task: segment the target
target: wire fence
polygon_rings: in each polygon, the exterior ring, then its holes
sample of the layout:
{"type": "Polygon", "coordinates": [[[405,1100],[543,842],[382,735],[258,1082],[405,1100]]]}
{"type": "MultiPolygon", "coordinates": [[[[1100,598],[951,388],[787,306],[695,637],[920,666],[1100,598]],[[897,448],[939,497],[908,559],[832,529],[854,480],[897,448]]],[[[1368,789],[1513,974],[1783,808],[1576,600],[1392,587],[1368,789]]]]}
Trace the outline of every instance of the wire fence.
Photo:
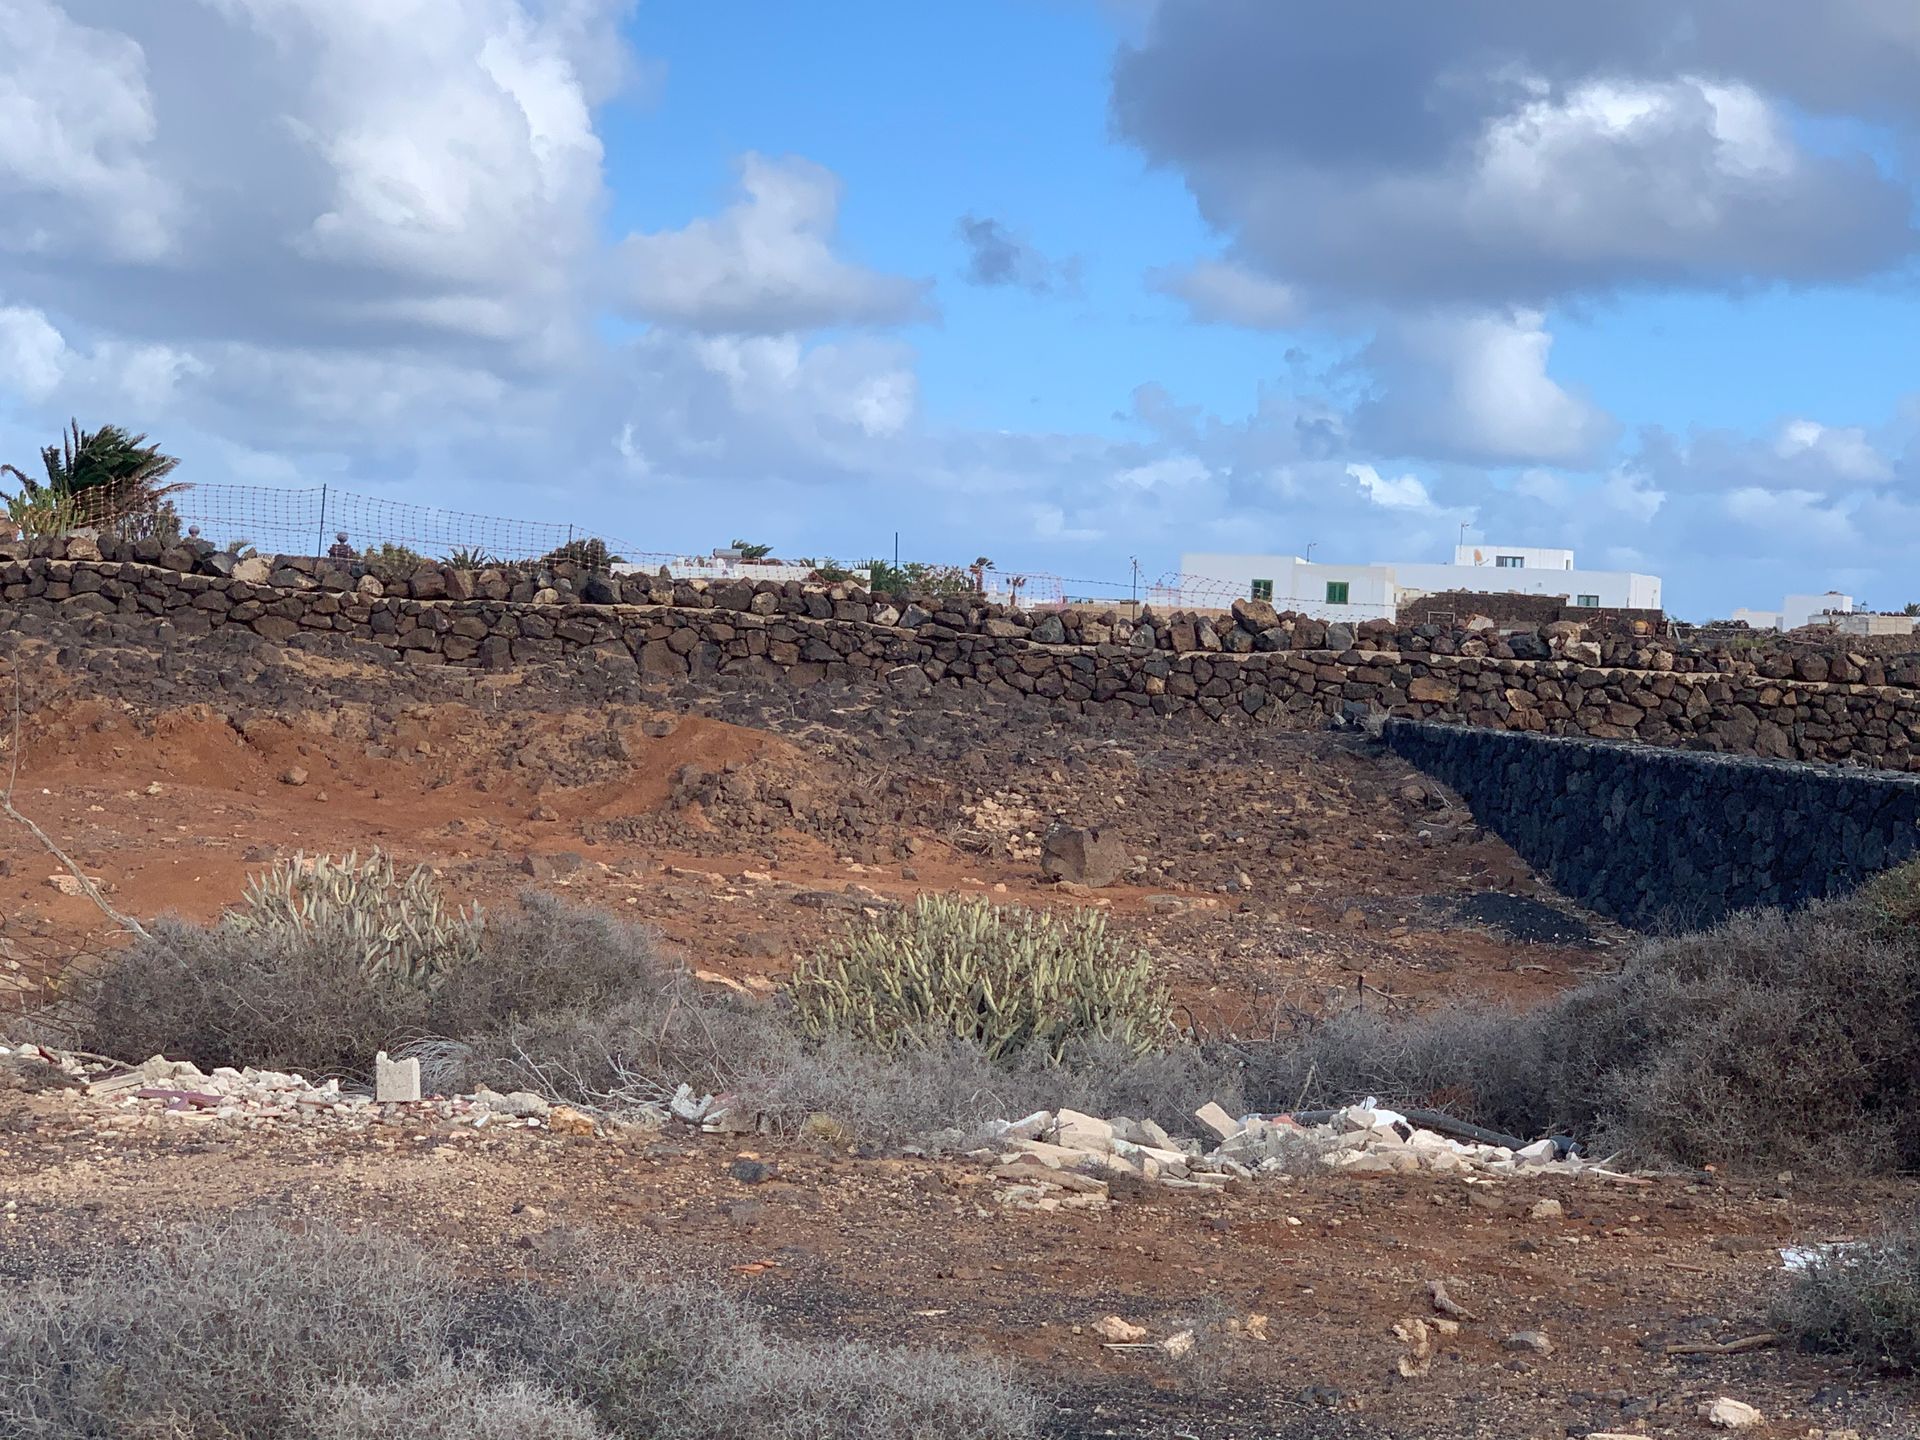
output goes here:
{"type": "MultiPolygon", "coordinates": [[[[167,540],[193,535],[226,550],[250,547],[262,554],[403,559],[410,553],[438,562],[456,558],[470,564],[528,562],[589,553],[597,560],[651,572],[662,569],[680,578],[789,578],[794,575],[842,573],[834,562],[771,558],[760,561],[649,549],[578,523],[516,519],[370,496],[325,485],[295,488],[185,482],[132,510],[109,510],[97,502],[63,513],[64,527],[116,528],[130,537],[153,536],[167,540]]],[[[1061,608],[1078,604],[1171,604],[1164,590],[1152,596],[1138,573],[1125,581],[1075,578],[1037,570],[1003,572],[990,566],[935,565],[931,567],[1001,599],[1029,608],[1061,608]]]]}

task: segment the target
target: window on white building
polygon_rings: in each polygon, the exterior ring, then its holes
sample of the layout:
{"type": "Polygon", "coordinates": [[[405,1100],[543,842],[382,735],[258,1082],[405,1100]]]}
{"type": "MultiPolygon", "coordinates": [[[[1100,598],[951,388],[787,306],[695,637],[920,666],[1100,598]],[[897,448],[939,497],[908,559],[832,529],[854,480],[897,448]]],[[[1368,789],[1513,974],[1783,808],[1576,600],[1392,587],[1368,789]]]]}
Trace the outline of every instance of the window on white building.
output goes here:
{"type": "Polygon", "coordinates": [[[1272,602],[1274,583],[1271,579],[1254,579],[1251,583],[1250,598],[1255,601],[1261,601],[1272,602]]]}
{"type": "Polygon", "coordinates": [[[1579,608],[1599,608],[1601,603],[1600,596],[1593,594],[1579,594],[1576,603],[1579,608]]]}
{"type": "Polygon", "coordinates": [[[1349,582],[1329,581],[1326,585],[1326,603],[1331,604],[1344,605],[1348,603],[1349,591],[1349,582]]]}
{"type": "Polygon", "coordinates": [[[1524,568],[1524,556],[1514,555],[1497,555],[1496,560],[1496,568],[1524,568]]]}

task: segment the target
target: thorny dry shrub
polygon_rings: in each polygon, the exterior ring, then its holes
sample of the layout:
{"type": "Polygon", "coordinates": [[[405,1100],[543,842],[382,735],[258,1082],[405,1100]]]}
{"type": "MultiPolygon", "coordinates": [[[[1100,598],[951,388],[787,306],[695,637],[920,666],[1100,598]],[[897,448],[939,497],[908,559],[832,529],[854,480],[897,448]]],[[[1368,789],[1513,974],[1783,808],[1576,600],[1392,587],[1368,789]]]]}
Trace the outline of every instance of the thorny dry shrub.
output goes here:
{"type": "Polygon", "coordinates": [[[1525,1014],[1474,1008],[1412,1019],[1340,1015],[1291,1040],[1248,1049],[1248,1098],[1261,1109],[1340,1104],[1366,1092],[1400,1104],[1430,1105],[1519,1136],[1566,1133],[1640,1161],[1698,1166],[1867,1170],[1912,1168],[1920,1158],[1920,863],[1890,872],[1852,897],[1787,912],[1748,911],[1702,933],[1644,940],[1620,970],[1525,1014]]]}
{"type": "Polygon", "coordinates": [[[308,1389],[352,1376],[374,1384],[403,1378],[448,1344],[455,1308],[451,1290],[416,1249],[385,1238],[318,1227],[296,1238],[261,1223],[188,1230],[147,1252],[109,1257],[70,1281],[36,1280],[0,1304],[0,1434],[27,1440],[119,1440],[123,1437],[282,1436],[290,1399],[308,1389]]]}
{"type": "Polygon", "coordinates": [[[1776,1321],[1807,1349],[1851,1354],[1864,1361],[1907,1370],[1920,1367],[1920,1220],[1912,1220],[1862,1245],[1837,1247],[1818,1254],[1789,1283],[1776,1308],[1776,1321]]]}
{"type": "Polygon", "coordinates": [[[1176,1130],[1209,1098],[1238,1102],[1232,1071],[1189,1046],[1141,1055],[1096,1041],[1072,1044],[1057,1058],[1038,1048],[994,1062],[978,1044],[955,1039],[888,1053],[844,1037],[805,1038],[776,1007],[719,995],[669,971],[664,989],[628,996],[603,1009],[581,1007],[525,1017],[469,1044],[415,1047],[436,1088],[531,1088],[573,1103],[619,1111],[668,1096],[680,1082],[706,1093],[732,1095],[783,1133],[799,1131],[813,1116],[826,1115],[862,1142],[893,1145],[947,1131],[937,1143],[954,1145],[990,1120],[1068,1106],[1105,1115],[1162,1116],[1176,1130]]]}
{"type": "Polygon", "coordinates": [[[363,1074],[377,1050],[416,1055],[429,1092],[530,1089],[570,1102],[618,1112],[665,1099],[683,1082],[702,1092],[738,1095],[789,1132],[824,1112],[865,1142],[896,1143],[933,1131],[971,1131],[987,1120],[1065,1105],[1112,1114],[1152,1115],[1177,1125],[1208,1099],[1234,1097],[1231,1074],[1190,1048],[1141,1051],[1135,1039],[1105,1039],[1097,1022],[1084,1035],[1031,1035],[1025,1047],[992,1055],[978,1039],[932,1035],[887,1051],[836,1030],[811,1038],[783,1007],[716,992],[661,956],[651,933],[607,914],[531,893],[516,913],[490,916],[474,950],[430,989],[394,982],[390,972],[361,965],[355,947],[290,926],[258,931],[164,921],[107,967],[98,982],[87,1047],[134,1062],[158,1052],[208,1065],[251,1065],[314,1074],[363,1074]]]}
{"type": "Polygon", "coordinates": [[[503,1381],[482,1369],[444,1361],[411,1377],[383,1385],[354,1380],[333,1383],[302,1397],[284,1433],[302,1440],[389,1440],[428,1429],[435,1434],[467,1440],[613,1440],[613,1433],[604,1427],[590,1409],[524,1380],[503,1381]]]}
{"type": "Polygon", "coordinates": [[[563,1288],[463,1286],[414,1246],[317,1227],[296,1235],[253,1223],[188,1231],[151,1252],[106,1257],[74,1279],[35,1281],[0,1306],[0,1434],[31,1440],[365,1440],[406,1433],[548,1440],[828,1440],[879,1440],[905,1434],[937,1440],[1024,1440],[1037,1432],[1038,1402],[994,1363],[844,1340],[794,1340],[771,1334],[758,1315],[718,1293],[687,1288],[652,1289],[598,1270],[563,1288]]]}
{"type": "Polygon", "coordinates": [[[427,1035],[473,1036],[518,1024],[526,1015],[573,1007],[589,1009],[624,995],[667,986],[669,978],[646,931],[531,893],[516,914],[494,916],[432,985],[415,983],[413,970],[368,962],[368,947],[341,925],[262,925],[225,920],[209,927],[170,919],[153,922],[149,935],[113,957],[93,983],[86,1047],[135,1063],[157,1052],[209,1066],[253,1066],[322,1075],[365,1073],[375,1052],[427,1035]]]}
{"type": "Polygon", "coordinates": [[[997,1440],[1034,1434],[1039,1406],[1001,1368],[984,1361],[843,1339],[828,1343],[792,1340],[772,1334],[748,1309],[715,1293],[687,1288],[648,1289],[596,1272],[558,1293],[523,1289],[495,1310],[478,1339],[493,1355],[512,1354],[517,1371],[591,1408],[616,1434],[696,1440],[882,1440],[904,1435],[997,1440]]]}

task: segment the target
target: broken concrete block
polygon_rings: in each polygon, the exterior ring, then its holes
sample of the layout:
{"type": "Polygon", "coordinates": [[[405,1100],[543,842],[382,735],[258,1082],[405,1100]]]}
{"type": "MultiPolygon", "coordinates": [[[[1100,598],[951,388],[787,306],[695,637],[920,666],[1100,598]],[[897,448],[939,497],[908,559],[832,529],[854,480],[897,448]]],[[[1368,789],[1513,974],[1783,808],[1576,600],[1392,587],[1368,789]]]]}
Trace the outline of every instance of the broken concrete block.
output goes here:
{"type": "Polygon", "coordinates": [[[1146,1341],[1149,1331],[1144,1327],[1133,1324],[1116,1315],[1109,1315],[1094,1324],[1093,1331],[1105,1342],[1119,1344],[1132,1344],[1146,1341]]]}
{"type": "Polygon", "coordinates": [[[1138,1123],[1138,1142],[1156,1149],[1171,1151],[1178,1150],[1176,1144],[1164,1129],[1151,1119],[1145,1119],[1138,1123]]]}
{"type": "Polygon", "coordinates": [[[996,1179],[1023,1183],[1027,1185],[1044,1186],[1085,1194],[1104,1196],[1109,1192],[1105,1182],[1076,1172],[1049,1168],[1033,1157],[1023,1156],[996,1168],[993,1173],[996,1179]]]}
{"type": "Polygon", "coordinates": [[[1055,1114],[1052,1138],[1060,1145],[1079,1150],[1105,1151],[1113,1148],[1115,1137],[1114,1126],[1105,1120],[1070,1109],[1062,1109],[1055,1114]]]}
{"type": "Polygon", "coordinates": [[[384,1050],[375,1055],[375,1097],[377,1102],[416,1102],[422,1099],[420,1061],[416,1058],[393,1061],[384,1050]]]}
{"type": "Polygon", "coordinates": [[[1223,1142],[1231,1139],[1240,1134],[1244,1127],[1216,1102],[1209,1102],[1194,1113],[1196,1118],[1223,1142]]]}
{"type": "Polygon", "coordinates": [[[1008,1123],[1002,1134],[1004,1138],[1019,1140],[1038,1140],[1052,1125],[1055,1119],[1052,1112],[1042,1110],[1008,1123]]]}

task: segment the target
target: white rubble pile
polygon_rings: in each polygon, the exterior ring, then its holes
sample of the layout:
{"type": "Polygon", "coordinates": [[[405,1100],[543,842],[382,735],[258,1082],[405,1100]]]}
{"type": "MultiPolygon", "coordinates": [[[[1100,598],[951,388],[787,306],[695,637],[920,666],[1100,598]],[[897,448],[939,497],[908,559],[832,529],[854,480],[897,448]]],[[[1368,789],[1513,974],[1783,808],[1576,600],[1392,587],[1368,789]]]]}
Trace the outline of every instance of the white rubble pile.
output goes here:
{"type": "Polygon", "coordinates": [[[1472,1178],[1539,1173],[1574,1174],[1588,1164],[1550,1139],[1517,1148],[1460,1140],[1417,1126],[1372,1099],[1336,1112],[1325,1124],[1301,1124],[1288,1115],[1233,1118],[1217,1105],[1205,1106],[1196,1116],[1218,1138],[1215,1144],[1173,1138],[1154,1121],[1119,1117],[1105,1119],[1068,1109],[991,1124],[986,1132],[1002,1162],[994,1174],[1011,1187],[1000,1194],[1001,1203],[1049,1209],[1102,1204],[1108,1192],[1104,1177],[1124,1176],[1174,1188],[1214,1190],[1234,1180],[1274,1174],[1298,1174],[1315,1167],[1362,1173],[1427,1172],[1472,1178]]]}
{"type": "Polygon", "coordinates": [[[355,1130],[381,1124],[413,1125],[432,1119],[479,1127],[515,1126],[586,1135],[609,1123],[524,1090],[503,1095],[484,1088],[471,1094],[403,1101],[381,1101],[372,1094],[343,1088],[339,1080],[312,1081],[296,1073],[222,1067],[206,1073],[191,1063],[155,1056],[133,1067],[35,1045],[0,1046],[0,1057],[21,1056],[52,1065],[77,1083],[74,1093],[127,1112],[188,1124],[215,1121],[315,1124],[355,1130]]]}

